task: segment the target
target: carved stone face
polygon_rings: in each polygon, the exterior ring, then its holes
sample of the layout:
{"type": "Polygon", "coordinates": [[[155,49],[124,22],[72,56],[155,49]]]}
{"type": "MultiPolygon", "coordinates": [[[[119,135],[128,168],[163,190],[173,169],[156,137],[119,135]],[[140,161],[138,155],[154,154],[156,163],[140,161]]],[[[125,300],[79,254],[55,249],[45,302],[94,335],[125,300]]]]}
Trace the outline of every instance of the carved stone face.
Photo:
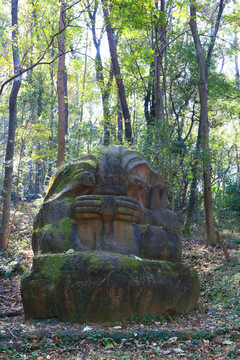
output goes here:
{"type": "Polygon", "coordinates": [[[104,149],[98,153],[86,156],[59,168],[51,180],[48,192],[42,207],[35,222],[33,238],[33,246],[34,252],[42,251],[61,252],[72,248],[76,250],[101,250],[125,254],[131,253],[152,258],[166,258],[179,259],[181,252],[177,233],[178,227],[175,214],[166,209],[166,189],[162,177],[154,172],[144,158],[137,152],[121,146],[113,146],[104,149]]]}

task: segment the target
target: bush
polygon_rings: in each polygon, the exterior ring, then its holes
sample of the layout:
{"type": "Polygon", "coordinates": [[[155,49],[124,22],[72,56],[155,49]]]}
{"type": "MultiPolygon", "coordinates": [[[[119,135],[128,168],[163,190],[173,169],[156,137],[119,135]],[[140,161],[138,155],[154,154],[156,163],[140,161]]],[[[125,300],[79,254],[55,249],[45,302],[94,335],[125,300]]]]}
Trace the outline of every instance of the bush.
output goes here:
{"type": "Polygon", "coordinates": [[[221,189],[218,189],[217,195],[215,201],[216,212],[220,215],[220,217],[227,220],[233,218],[239,217],[240,215],[240,181],[238,180],[231,180],[229,178],[221,189]]]}

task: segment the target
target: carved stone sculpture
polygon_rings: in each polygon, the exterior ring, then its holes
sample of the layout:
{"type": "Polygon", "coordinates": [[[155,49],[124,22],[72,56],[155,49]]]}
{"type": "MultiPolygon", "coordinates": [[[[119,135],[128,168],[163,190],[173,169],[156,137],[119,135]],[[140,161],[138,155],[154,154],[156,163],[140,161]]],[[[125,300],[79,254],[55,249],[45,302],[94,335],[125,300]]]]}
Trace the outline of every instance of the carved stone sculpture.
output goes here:
{"type": "Polygon", "coordinates": [[[124,254],[132,253],[147,258],[167,260],[181,260],[181,247],[177,217],[174,213],[166,209],[166,189],[162,177],[154,172],[146,161],[138,152],[119,146],[112,146],[96,154],[88,155],[78,160],[64,166],[59,169],[53,178],[43,205],[35,221],[33,235],[33,253],[60,252],[66,251],[71,248],[75,250],[101,250],[124,254]]]}
{"type": "Polygon", "coordinates": [[[186,310],[197,304],[199,293],[199,285],[196,273],[181,263],[181,247],[177,215],[166,208],[166,188],[162,177],[153,171],[145,159],[137,152],[121,146],[112,146],[81,158],[59,168],[51,180],[45,200],[34,222],[32,245],[35,257],[31,274],[22,281],[22,296],[26,318],[56,317],[62,319],[100,321],[126,318],[131,316],[152,313],[156,314],[186,310]],[[37,305],[32,303],[38,298],[37,305]]]}

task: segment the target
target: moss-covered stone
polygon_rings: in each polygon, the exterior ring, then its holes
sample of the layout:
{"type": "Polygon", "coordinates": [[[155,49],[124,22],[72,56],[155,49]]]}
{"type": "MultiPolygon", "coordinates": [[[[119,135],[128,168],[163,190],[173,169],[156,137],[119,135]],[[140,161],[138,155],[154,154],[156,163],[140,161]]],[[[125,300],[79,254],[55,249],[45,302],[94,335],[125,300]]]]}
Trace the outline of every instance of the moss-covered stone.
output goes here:
{"type": "Polygon", "coordinates": [[[52,177],[45,200],[34,222],[32,245],[35,256],[31,273],[22,281],[21,290],[26,318],[44,318],[53,317],[75,321],[108,321],[126,319],[132,316],[158,315],[168,313],[177,313],[183,310],[188,310],[197,304],[199,293],[199,285],[197,273],[181,263],[181,243],[179,235],[179,227],[176,214],[166,208],[166,188],[162,177],[153,171],[145,159],[137,152],[122,146],[113,146],[106,148],[101,148],[93,154],[88,155],[60,167],[52,177]]]}
{"type": "Polygon", "coordinates": [[[57,249],[59,253],[60,252],[65,252],[69,249],[73,247],[73,226],[75,222],[72,218],[66,217],[62,217],[59,222],[53,223],[49,223],[42,226],[35,227],[33,234],[33,240],[36,236],[36,238],[41,239],[41,248],[43,253],[56,252],[57,249]]]}
{"type": "Polygon", "coordinates": [[[102,250],[125,254],[132,253],[143,257],[175,261],[179,261],[181,257],[181,245],[177,218],[174,213],[166,209],[166,188],[162,177],[153,171],[148,163],[138,152],[122,146],[101,147],[98,151],[59,167],[51,178],[46,197],[34,224],[32,243],[35,254],[39,252],[45,253],[49,252],[53,253],[64,252],[70,247],[76,250],[102,250]],[[67,218],[74,222],[70,225],[67,218]],[[146,224],[146,230],[142,227],[146,224]]]}
{"type": "Polygon", "coordinates": [[[125,256],[102,252],[78,252],[69,255],[65,254],[43,255],[38,256],[34,259],[32,271],[22,282],[21,291],[26,318],[38,318],[55,317],[62,320],[81,321],[93,321],[97,322],[127,319],[133,316],[157,315],[169,313],[178,313],[183,310],[187,310],[197,305],[199,294],[199,284],[195,271],[180,263],[172,263],[161,261],[141,260],[125,256]]]}

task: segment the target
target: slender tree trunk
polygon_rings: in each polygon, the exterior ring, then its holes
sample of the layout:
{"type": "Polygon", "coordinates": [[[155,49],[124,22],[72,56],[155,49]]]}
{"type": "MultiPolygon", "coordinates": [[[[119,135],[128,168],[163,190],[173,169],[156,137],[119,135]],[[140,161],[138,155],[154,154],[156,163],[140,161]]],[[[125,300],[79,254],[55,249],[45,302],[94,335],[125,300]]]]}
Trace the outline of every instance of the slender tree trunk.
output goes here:
{"type": "MultiPolygon", "coordinates": [[[[34,190],[34,194],[39,195],[40,193],[40,183],[41,169],[41,165],[39,161],[37,161],[35,165],[35,173],[34,190]]],[[[39,142],[37,145],[38,152],[41,153],[41,146],[39,142]]]]}
{"type": "Polygon", "coordinates": [[[164,105],[162,89],[160,81],[161,68],[161,64],[162,60],[160,56],[156,54],[154,64],[155,62],[155,79],[154,84],[155,104],[155,114],[156,124],[164,123],[164,105]]]}
{"type": "MultiPolygon", "coordinates": [[[[39,77],[38,76],[40,88],[38,93],[37,102],[37,120],[39,123],[40,119],[42,112],[43,98],[42,100],[43,94],[43,81],[41,73],[39,77]]],[[[40,187],[41,167],[41,163],[38,159],[35,163],[35,177],[34,190],[34,194],[39,195],[40,193],[40,187]]],[[[41,145],[39,141],[36,145],[38,152],[38,154],[41,154],[41,145]]]]}
{"type": "Polygon", "coordinates": [[[181,202],[181,207],[182,213],[185,205],[185,204],[187,193],[187,191],[189,183],[187,177],[184,180],[184,185],[182,193],[181,202]]]}
{"type": "Polygon", "coordinates": [[[155,114],[155,103],[154,78],[154,72],[155,74],[154,67],[154,60],[150,65],[148,80],[147,92],[145,96],[144,103],[144,111],[145,117],[147,124],[148,127],[152,126],[154,124],[155,114]]]}
{"type": "MultiPolygon", "coordinates": [[[[164,101],[164,97],[163,90],[161,84],[161,72],[163,69],[163,57],[165,50],[164,46],[166,42],[166,35],[167,33],[166,28],[166,24],[159,26],[159,24],[155,24],[155,41],[156,45],[155,49],[154,64],[155,71],[154,72],[155,77],[154,82],[155,105],[155,114],[156,124],[164,123],[165,121],[164,101]],[[159,38],[159,41],[156,40],[159,38]]],[[[160,5],[160,10],[163,14],[166,10],[166,0],[161,0],[160,5]]],[[[158,2],[155,2],[157,9],[158,7],[158,2]]],[[[162,77],[164,75],[162,71],[162,77]]]]}
{"type": "Polygon", "coordinates": [[[64,83],[65,61],[65,31],[64,29],[66,21],[65,0],[61,0],[61,5],[59,23],[59,31],[61,32],[58,38],[58,47],[59,55],[58,63],[57,82],[58,104],[58,151],[57,166],[59,166],[63,163],[65,155],[65,127],[66,115],[65,100],[64,83]]]}
{"type": "Polygon", "coordinates": [[[102,98],[104,117],[104,146],[108,146],[110,143],[110,111],[109,107],[110,93],[110,84],[112,80],[113,76],[113,74],[114,73],[110,72],[109,77],[109,81],[104,90],[102,94],[102,98]]]}
{"type": "Polygon", "coordinates": [[[200,108],[200,118],[199,127],[200,141],[200,145],[202,152],[203,175],[204,191],[204,206],[205,210],[206,232],[207,237],[206,240],[207,245],[216,245],[216,241],[214,221],[213,206],[212,201],[211,178],[211,166],[209,148],[209,128],[208,115],[207,92],[207,86],[206,65],[203,52],[202,45],[200,40],[196,22],[196,9],[194,5],[190,5],[190,26],[192,34],[194,41],[195,48],[199,71],[199,86],[200,108]]]}
{"type": "MultiPolygon", "coordinates": [[[[11,195],[13,172],[13,163],[15,140],[15,135],[17,120],[17,99],[19,90],[21,85],[22,77],[20,76],[14,79],[11,91],[9,102],[9,125],[7,146],[5,160],[5,167],[3,199],[3,208],[0,231],[0,250],[8,248],[9,234],[10,206],[11,199],[11,195]]],[[[17,73],[20,71],[20,61],[18,45],[18,0],[11,0],[12,26],[12,48],[13,56],[14,72],[17,73]]]]}
{"type": "Polygon", "coordinates": [[[190,194],[187,207],[187,211],[186,218],[184,224],[184,230],[183,230],[185,234],[189,234],[190,233],[190,229],[192,225],[193,221],[194,212],[196,207],[197,199],[197,194],[198,174],[198,159],[196,158],[192,167],[192,179],[191,183],[190,194]]]}
{"type": "MultiPolygon", "coordinates": [[[[206,69],[206,77],[208,76],[208,72],[211,64],[211,60],[215,43],[216,39],[216,36],[220,26],[220,22],[224,8],[225,4],[224,5],[224,0],[220,0],[218,7],[218,13],[216,19],[216,20],[212,33],[210,37],[210,41],[209,45],[208,50],[205,67],[206,69]]],[[[196,8],[195,10],[195,19],[196,17],[196,8]]]]}
{"type": "MultiPolygon", "coordinates": [[[[53,132],[54,118],[54,101],[55,97],[54,84],[54,78],[53,65],[51,65],[50,69],[51,87],[51,118],[50,122],[51,140],[51,148],[53,151],[54,147],[54,136],[53,132]]],[[[52,52],[51,54],[53,59],[54,55],[54,50],[52,47],[52,52]]]]}
{"type": "MultiPolygon", "coordinates": [[[[187,215],[184,226],[184,231],[189,232],[193,217],[195,206],[197,199],[197,193],[196,193],[198,178],[198,169],[199,157],[198,155],[200,151],[201,132],[200,123],[199,126],[198,135],[196,149],[196,154],[193,165],[192,170],[193,177],[192,181],[189,201],[187,209],[187,215]]],[[[212,26],[209,46],[205,63],[206,79],[206,89],[207,87],[207,75],[210,67],[212,55],[215,43],[217,33],[219,29],[220,24],[220,20],[223,12],[224,6],[224,0],[220,0],[219,7],[215,25],[212,26]]],[[[196,15],[192,18],[196,20],[196,15]]]]}
{"type": "Polygon", "coordinates": [[[121,145],[123,142],[123,121],[122,116],[121,105],[119,97],[118,96],[117,102],[117,106],[118,112],[117,112],[118,128],[118,141],[121,145]]]}
{"type": "Polygon", "coordinates": [[[86,44],[84,58],[84,69],[83,80],[81,93],[80,98],[80,122],[82,122],[83,118],[83,111],[84,99],[85,89],[86,79],[87,65],[87,61],[88,41],[88,29],[87,31],[86,40],[86,44]]]}
{"type": "MultiPolygon", "coordinates": [[[[238,142],[236,145],[236,151],[237,169],[237,175],[239,179],[240,177],[240,145],[238,142]]],[[[238,58],[238,56],[235,56],[235,61],[236,79],[236,84],[238,93],[240,92],[239,85],[240,87],[239,75],[238,58]]],[[[239,125],[238,123],[239,129],[240,132],[240,112],[238,115],[239,125]]]]}
{"type": "Polygon", "coordinates": [[[197,195],[197,188],[198,172],[197,170],[198,166],[198,162],[196,158],[192,167],[192,174],[193,178],[192,178],[190,194],[189,200],[187,208],[187,214],[186,219],[184,225],[184,231],[185,233],[189,233],[193,220],[193,216],[196,203],[197,195]]]}
{"type": "Polygon", "coordinates": [[[68,78],[67,69],[65,65],[64,68],[64,92],[65,108],[65,135],[68,135],[68,85],[68,78]]]}
{"type": "Polygon", "coordinates": [[[122,110],[125,126],[125,137],[127,141],[131,144],[132,142],[132,131],[131,126],[130,115],[127,103],[123,81],[121,75],[116,48],[116,44],[115,42],[113,29],[112,29],[109,17],[108,9],[106,0],[102,0],[102,4],[104,17],[106,25],[106,29],[108,38],[109,49],[111,57],[113,67],[113,71],[115,76],[116,82],[118,88],[118,92],[121,104],[122,110]]]}
{"type": "Polygon", "coordinates": [[[109,82],[105,83],[104,78],[103,66],[101,54],[101,36],[97,39],[96,28],[96,17],[98,5],[98,1],[95,1],[95,4],[93,12],[89,11],[89,15],[91,22],[91,29],[92,33],[93,41],[96,51],[95,61],[96,77],[100,88],[102,100],[103,113],[104,121],[104,137],[103,142],[104,146],[108,146],[110,143],[110,111],[109,104],[110,94],[113,76],[113,68],[111,65],[108,81],[109,82]]]}
{"type": "Polygon", "coordinates": [[[194,212],[195,207],[197,198],[197,192],[198,172],[198,159],[200,148],[200,129],[199,127],[198,134],[198,135],[196,147],[196,155],[194,158],[192,168],[192,180],[191,184],[190,195],[187,208],[187,214],[186,219],[184,225],[184,232],[189,234],[191,225],[192,225],[194,212]]]}
{"type": "Polygon", "coordinates": [[[144,98],[144,112],[145,118],[147,125],[150,124],[150,114],[149,110],[150,98],[151,92],[150,94],[150,89],[148,88],[147,92],[144,98]]]}
{"type": "Polygon", "coordinates": [[[151,90],[150,107],[150,121],[149,125],[153,125],[155,121],[156,113],[156,109],[155,92],[155,87],[154,83],[155,75],[154,76],[155,71],[154,66],[154,62],[152,62],[150,66],[150,86],[151,90]]]}
{"type": "MultiPolygon", "coordinates": [[[[234,61],[235,59],[235,70],[236,82],[236,86],[238,94],[239,97],[240,95],[240,79],[239,70],[238,59],[238,55],[236,55],[234,61]]],[[[237,173],[238,179],[240,176],[240,159],[239,161],[240,155],[240,145],[238,144],[236,144],[236,155],[237,169],[237,173]]],[[[235,33],[235,41],[237,44],[238,38],[237,33],[235,33]]],[[[240,113],[238,114],[239,124],[239,131],[240,129],[240,113]]]]}
{"type": "Polygon", "coordinates": [[[155,102],[155,117],[156,123],[160,123],[162,118],[162,105],[161,107],[162,101],[161,89],[160,80],[160,71],[161,73],[160,64],[160,60],[159,55],[155,55],[154,61],[155,67],[155,77],[154,84],[155,102]]]}

